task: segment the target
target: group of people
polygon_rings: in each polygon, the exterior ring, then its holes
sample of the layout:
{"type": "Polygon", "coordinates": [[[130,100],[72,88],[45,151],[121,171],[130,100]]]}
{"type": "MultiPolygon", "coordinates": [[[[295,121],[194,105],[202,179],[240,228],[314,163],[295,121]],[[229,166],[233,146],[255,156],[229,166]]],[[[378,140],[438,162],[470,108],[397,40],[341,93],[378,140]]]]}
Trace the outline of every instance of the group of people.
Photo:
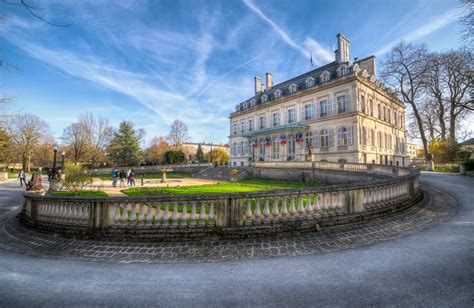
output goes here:
{"type": "MultiPolygon", "coordinates": [[[[135,172],[133,168],[129,168],[126,170],[122,169],[121,171],[118,171],[118,169],[114,167],[112,170],[112,185],[113,187],[117,187],[117,181],[120,180],[119,186],[122,188],[126,186],[136,186],[135,179],[135,172]],[[125,179],[126,181],[126,185],[125,184],[125,179]]],[[[144,172],[142,172],[141,175],[141,184],[143,187],[144,183],[144,172]]]]}

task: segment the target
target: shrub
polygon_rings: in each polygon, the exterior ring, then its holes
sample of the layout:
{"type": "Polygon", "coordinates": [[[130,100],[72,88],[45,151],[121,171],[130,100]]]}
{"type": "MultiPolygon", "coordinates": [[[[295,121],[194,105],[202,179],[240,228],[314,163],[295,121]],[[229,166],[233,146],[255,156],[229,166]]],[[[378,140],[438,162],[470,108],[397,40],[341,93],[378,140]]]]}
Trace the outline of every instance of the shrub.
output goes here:
{"type": "Polygon", "coordinates": [[[178,150],[170,150],[165,153],[165,159],[167,164],[180,164],[184,162],[185,160],[185,155],[182,151],[178,150]]]}
{"type": "Polygon", "coordinates": [[[83,191],[87,187],[91,185],[93,181],[91,176],[87,175],[83,166],[79,164],[71,162],[65,162],[65,179],[62,184],[62,189],[73,193],[73,195],[79,195],[81,191],[83,191]]]}
{"type": "Polygon", "coordinates": [[[470,160],[464,163],[466,171],[474,171],[474,160],[470,160]]]}

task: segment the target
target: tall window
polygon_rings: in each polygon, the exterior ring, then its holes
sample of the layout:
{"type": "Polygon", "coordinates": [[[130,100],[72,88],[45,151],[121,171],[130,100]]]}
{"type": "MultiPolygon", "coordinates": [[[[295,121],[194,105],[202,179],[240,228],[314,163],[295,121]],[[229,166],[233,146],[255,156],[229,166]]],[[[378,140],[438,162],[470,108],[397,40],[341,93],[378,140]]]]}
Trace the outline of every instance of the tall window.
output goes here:
{"type": "Polygon", "coordinates": [[[305,120],[311,120],[313,116],[313,105],[311,104],[307,104],[309,105],[305,105],[305,120]]]}
{"type": "Polygon", "coordinates": [[[312,147],[312,134],[311,132],[307,132],[305,135],[305,149],[312,149],[313,145],[312,147]]]}
{"type": "Polygon", "coordinates": [[[387,120],[390,124],[391,122],[391,111],[389,108],[387,114],[388,114],[388,118],[387,120]]]}
{"type": "Polygon", "coordinates": [[[345,95],[337,97],[337,102],[338,114],[347,112],[348,110],[346,102],[346,96],[345,95]]]}
{"type": "Polygon", "coordinates": [[[272,159],[276,160],[279,159],[279,142],[278,137],[273,137],[272,140],[272,159]]]}
{"type": "Polygon", "coordinates": [[[381,105],[379,104],[377,104],[378,118],[379,119],[381,120],[382,118],[382,112],[381,105]]]}
{"type": "Polygon", "coordinates": [[[259,129],[263,129],[266,128],[266,117],[262,116],[260,116],[259,119],[259,129]]]}
{"type": "Polygon", "coordinates": [[[248,122],[248,129],[249,131],[253,131],[253,119],[249,119],[248,122]]]}
{"type": "Polygon", "coordinates": [[[291,124],[296,122],[296,112],[294,108],[288,110],[288,124],[291,124]]]}
{"type": "Polygon", "coordinates": [[[373,116],[374,114],[373,110],[374,110],[373,100],[370,100],[370,115],[373,116]]]}
{"type": "Polygon", "coordinates": [[[241,129],[241,133],[244,133],[245,131],[245,123],[242,121],[240,124],[241,129]]]}
{"type": "Polygon", "coordinates": [[[326,117],[328,114],[328,104],[327,100],[324,100],[320,102],[319,115],[321,117],[326,117]]]}
{"type": "Polygon", "coordinates": [[[277,111],[276,113],[273,113],[273,124],[274,128],[275,126],[279,126],[280,124],[280,115],[277,111]]]}
{"type": "Polygon", "coordinates": [[[371,141],[370,139],[371,143],[371,146],[376,146],[375,139],[376,139],[375,130],[372,129],[371,132],[370,137],[371,135],[371,141]]]}
{"type": "Polygon", "coordinates": [[[386,121],[387,117],[386,116],[386,108],[387,107],[383,106],[382,119],[384,121],[386,121]]]}
{"type": "Polygon", "coordinates": [[[237,122],[233,123],[233,133],[234,135],[237,134],[237,123],[235,123],[237,122]]]}
{"type": "Polygon", "coordinates": [[[361,111],[365,113],[366,112],[365,97],[364,95],[361,95],[361,111]]]}
{"type": "Polygon", "coordinates": [[[328,130],[324,129],[320,131],[320,146],[321,148],[328,147],[329,145],[329,134],[328,130]]]}
{"type": "Polygon", "coordinates": [[[348,133],[348,129],[345,127],[339,127],[337,133],[337,145],[340,146],[345,146],[349,144],[348,133]]]}
{"type": "Polygon", "coordinates": [[[260,157],[264,157],[265,155],[265,149],[264,142],[263,138],[260,138],[258,142],[259,144],[259,153],[260,157]]]}

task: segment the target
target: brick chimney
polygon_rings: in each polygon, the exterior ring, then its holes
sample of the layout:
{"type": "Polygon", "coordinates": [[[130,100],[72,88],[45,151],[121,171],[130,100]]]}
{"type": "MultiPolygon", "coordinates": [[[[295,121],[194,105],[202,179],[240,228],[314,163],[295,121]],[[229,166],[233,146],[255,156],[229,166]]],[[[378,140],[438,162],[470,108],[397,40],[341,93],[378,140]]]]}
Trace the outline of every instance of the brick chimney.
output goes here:
{"type": "Polygon", "coordinates": [[[272,74],[268,72],[266,74],[266,89],[269,90],[271,89],[273,85],[272,74]]]}
{"type": "Polygon", "coordinates": [[[262,90],[262,82],[260,77],[256,76],[255,77],[255,94],[257,94],[261,92],[262,90]]]}

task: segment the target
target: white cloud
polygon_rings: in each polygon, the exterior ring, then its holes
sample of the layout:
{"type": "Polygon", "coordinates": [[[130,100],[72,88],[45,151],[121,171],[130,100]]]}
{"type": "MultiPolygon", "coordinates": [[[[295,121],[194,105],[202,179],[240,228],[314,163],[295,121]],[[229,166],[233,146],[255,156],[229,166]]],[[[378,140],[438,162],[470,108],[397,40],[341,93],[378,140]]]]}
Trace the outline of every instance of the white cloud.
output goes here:
{"type": "Polygon", "coordinates": [[[392,47],[396,45],[402,40],[408,42],[412,42],[417,40],[434,32],[459,19],[462,15],[466,14],[462,7],[458,7],[460,8],[455,8],[448,11],[443,14],[435,16],[428,22],[417,28],[415,30],[400,37],[383,46],[378,50],[375,53],[376,56],[382,55],[388,52],[392,47]]]}
{"type": "Polygon", "coordinates": [[[333,57],[332,53],[328,50],[324,48],[317,42],[314,39],[307,37],[305,43],[305,48],[304,48],[294,40],[290,36],[285,30],[278,25],[260,10],[255,4],[252,0],[243,0],[244,4],[252,10],[256,14],[273,28],[273,29],[281,38],[284,42],[299,52],[304,58],[309,58],[311,52],[314,60],[318,65],[326,61],[333,61],[333,57]]]}

